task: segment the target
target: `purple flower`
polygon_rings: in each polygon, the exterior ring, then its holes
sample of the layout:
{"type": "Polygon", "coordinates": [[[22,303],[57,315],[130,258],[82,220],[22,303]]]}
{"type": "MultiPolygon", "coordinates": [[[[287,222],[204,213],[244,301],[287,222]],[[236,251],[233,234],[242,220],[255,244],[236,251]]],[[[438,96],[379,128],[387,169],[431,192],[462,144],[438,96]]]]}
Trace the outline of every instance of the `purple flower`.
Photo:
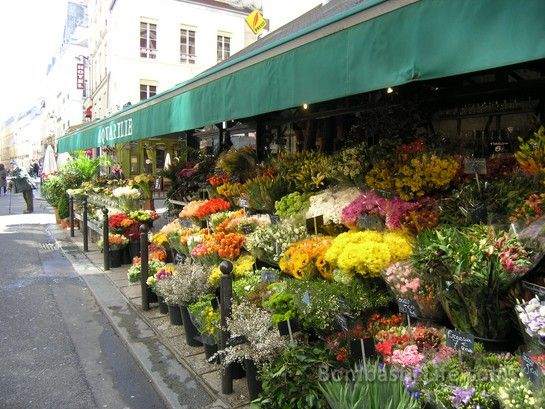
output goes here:
{"type": "Polygon", "coordinates": [[[454,408],[458,408],[462,405],[469,403],[475,391],[475,388],[469,388],[455,387],[453,390],[453,395],[451,396],[451,400],[454,408]]]}

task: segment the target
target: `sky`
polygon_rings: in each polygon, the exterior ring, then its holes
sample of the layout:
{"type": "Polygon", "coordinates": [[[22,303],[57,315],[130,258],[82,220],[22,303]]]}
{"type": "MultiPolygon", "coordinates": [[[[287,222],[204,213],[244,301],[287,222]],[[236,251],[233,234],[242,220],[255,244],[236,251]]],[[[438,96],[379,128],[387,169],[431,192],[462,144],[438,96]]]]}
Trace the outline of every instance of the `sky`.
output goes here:
{"type": "Polygon", "coordinates": [[[0,60],[0,75],[3,91],[0,97],[0,122],[6,120],[10,117],[34,106],[44,94],[44,85],[47,67],[52,57],[61,46],[66,14],[67,0],[0,0],[0,15],[3,21],[0,25],[0,38],[2,38],[3,51],[0,60]]]}

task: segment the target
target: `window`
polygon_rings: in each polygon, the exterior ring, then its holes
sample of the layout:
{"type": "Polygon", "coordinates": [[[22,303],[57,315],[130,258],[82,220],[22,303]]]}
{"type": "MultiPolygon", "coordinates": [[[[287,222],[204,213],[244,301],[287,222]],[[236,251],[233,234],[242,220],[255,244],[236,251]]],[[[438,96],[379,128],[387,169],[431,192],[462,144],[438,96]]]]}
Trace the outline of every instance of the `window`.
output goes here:
{"type": "Polygon", "coordinates": [[[156,95],[157,91],[157,87],[156,85],[141,83],[140,86],[140,100],[144,100],[156,95]]]}
{"type": "Polygon", "coordinates": [[[196,55],[195,54],[195,31],[193,30],[182,28],[180,32],[180,62],[184,63],[195,64],[196,55]]]}
{"type": "Polygon", "coordinates": [[[230,37],[222,35],[218,35],[217,38],[217,62],[219,62],[230,57],[230,37]]]}
{"type": "Polygon", "coordinates": [[[145,22],[140,22],[140,57],[146,58],[155,59],[157,50],[157,28],[156,24],[145,22]]]}

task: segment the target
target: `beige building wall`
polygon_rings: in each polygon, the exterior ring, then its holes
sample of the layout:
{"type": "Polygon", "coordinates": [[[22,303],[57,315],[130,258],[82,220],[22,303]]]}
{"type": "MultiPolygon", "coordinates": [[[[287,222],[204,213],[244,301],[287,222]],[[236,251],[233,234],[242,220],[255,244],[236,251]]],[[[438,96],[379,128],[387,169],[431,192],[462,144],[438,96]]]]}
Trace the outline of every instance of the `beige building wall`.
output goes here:
{"type": "Polygon", "coordinates": [[[250,9],[232,10],[227,6],[212,6],[210,2],[167,0],[89,0],[90,34],[91,81],[93,108],[93,119],[106,117],[122,109],[126,103],[136,104],[140,99],[140,84],[154,85],[159,93],[167,90],[209,68],[217,63],[217,35],[230,37],[230,51],[232,55],[256,39],[254,35],[248,37],[245,19],[250,9]],[[140,21],[156,24],[157,30],[157,44],[156,59],[144,58],[140,56],[140,21]],[[180,31],[183,27],[195,31],[195,64],[180,62],[180,31]]]}

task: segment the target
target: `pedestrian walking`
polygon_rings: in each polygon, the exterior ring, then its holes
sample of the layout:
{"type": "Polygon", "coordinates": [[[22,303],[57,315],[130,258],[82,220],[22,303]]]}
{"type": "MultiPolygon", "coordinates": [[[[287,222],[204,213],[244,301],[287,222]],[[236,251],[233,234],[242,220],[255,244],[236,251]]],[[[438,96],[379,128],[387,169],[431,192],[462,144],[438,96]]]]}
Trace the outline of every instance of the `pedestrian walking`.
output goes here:
{"type": "Polygon", "coordinates": [[[33,213],[33,189],[36,189],[36,185],[26,170],[18,166],[17,162],[13,159],[10,163],[12,168],[11,171],[11,179],[9,184],[10,192],[13,191],[16,193],[22,193],[26,203],[27,209],[22,212],[25,213],[33,213]]]}
{"type": "Polygon", "coordinates": [[[7,191],[7,172],[5,168],[4,164],[0,163],[0,194],[1,196],[3,190],[3,194],[6,195],[7,191]]]}

